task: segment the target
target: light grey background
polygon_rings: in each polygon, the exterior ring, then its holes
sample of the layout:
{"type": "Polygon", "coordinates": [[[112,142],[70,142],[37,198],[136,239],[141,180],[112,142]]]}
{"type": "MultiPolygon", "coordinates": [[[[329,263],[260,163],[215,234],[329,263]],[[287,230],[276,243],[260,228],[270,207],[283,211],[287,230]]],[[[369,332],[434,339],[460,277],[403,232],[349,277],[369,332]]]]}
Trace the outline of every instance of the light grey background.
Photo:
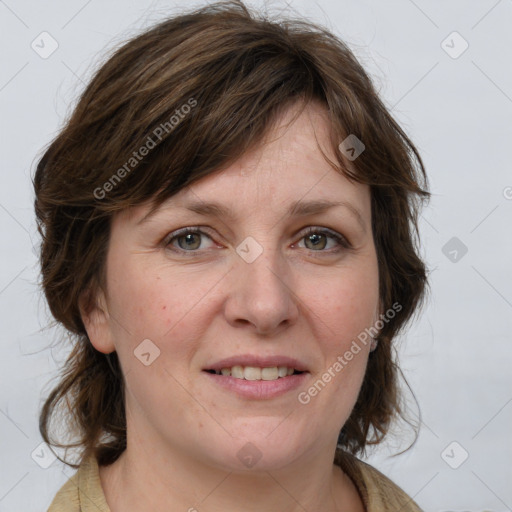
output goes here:
{"type": "MultiPolygon", "coordinates": [[[[421,218],[422,252],[431,271],[432,296],[421,317],[400,341],[402,366],[420,404],[423,422],[419,441],[406,454],[391,459],[386,455],[406,446],[400,432],[368,460],[404,488],[426,511],[459,510],[512,510],[512,379],[511,375],[512,287],[511,257],[512,181],[510,152],[512,140],[512,1],[341,0],[291,1],[289,9],[327,25],[349,43],[376,81],[383,98],[421,151],[430,177],[433,199],[421,218]],[[469,251],[462,256],[461,242],[469,251]]],[[[38,287],[37,243],[30,178],[39,152],[57,132],[77,95],[107,50],[151,23],[179,10],[186,2],[70,0],[47,1],[0,0],[0,106],[1,110],[0,189],[1,264],[0,269],[1,374],[0,411],[0,511],[45,511],[58,489],[73,472],[56,461],[44,470],[30,457],[50,462],[38,432],[38,412],[68,348],[56,345],[56,330],[40,330],[50,321],[38,287]],[[44,60],[30,46],[45,30],[59,43],[56,51],[44,60]]],[[[283,0],[267,5],[271,13],[287,7],[283,0]]]]}

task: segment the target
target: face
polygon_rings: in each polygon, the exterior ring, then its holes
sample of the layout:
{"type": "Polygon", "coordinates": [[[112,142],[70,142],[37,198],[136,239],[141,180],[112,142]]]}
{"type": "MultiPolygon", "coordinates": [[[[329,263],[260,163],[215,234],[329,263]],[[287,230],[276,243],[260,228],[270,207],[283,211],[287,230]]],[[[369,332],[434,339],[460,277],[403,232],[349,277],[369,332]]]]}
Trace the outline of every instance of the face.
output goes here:
{"type": "Polygon", "coordinates": [[[177,454],[230,470],[247,466],[246,456],[261,457],[258,468],[278,468],[335,447],[338,434],[353,408],[364,376],[370,344],[351,350],[358,335],[372,324],[378,314],[378,266],[371,228],[370,192],[368,186],[350,182],[328,165],[317,145],[335,162],[328,145],[327,115],[320,104],[312,104],[290,125],[285,127],[295,110],[287,110],[265,143],[230,166],[180,191],[149,217],[149,204],[122,212],[113,219],[106,266],[106,289],[99,296],[97,308],[84,320],[92,343],[101,352],[117,351],[125,378],[128,429],[153,452],[177,454]]]}

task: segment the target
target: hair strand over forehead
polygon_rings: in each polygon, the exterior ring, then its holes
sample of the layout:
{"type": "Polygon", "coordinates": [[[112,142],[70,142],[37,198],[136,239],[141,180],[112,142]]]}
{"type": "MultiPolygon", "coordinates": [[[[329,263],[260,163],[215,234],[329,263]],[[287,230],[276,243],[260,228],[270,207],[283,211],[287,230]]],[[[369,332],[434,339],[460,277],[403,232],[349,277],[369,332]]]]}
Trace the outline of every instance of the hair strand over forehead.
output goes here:
{"type": "Polygon", "coordinates": [[[83,92],[70,118],[40,159],[34,176],[35,210],[42,240],[40,252],[42,287],[53,316],[72,334],[74,343],[60,382],[45,401],[40,416],[40,432],[49,445],[81,448],[83,459],[94,453],[101,465],[115,461],[126,447],[126,423],[123,379],[116,353],[105,355],[92,348],[82,321],[80,304],[86,308],[93,302],[97,288],[105,285],[105,265],[111,219],[117,212],[148,202],[155,206],[191,184],[226,167],[261,142],[282,113],[292,102],[304,106],[313,100],[323,105],[328,115],[332,149],[338,160],[330,164],[349,179],[370,185],[373,235],[378,256],[380,300],[384,311],[397,302],[403,307],[379,333],[379,347],[371,356],[358,400],[340,435],[340,447],[355,453],[384,439],[393,418],[403,413],[397,382],[399,370],[393,354],[392,341],[423,303],[427,285],[426,268],[418,253],[418,218],[420,206],[429,196],[426,173],[418,151],[382,103],[370,79],[345,43],[322,27],[303,20],[286,19],[272,21],[248,9],[242,2],[220,2],[163,21],[124,44],[102,65],[83,92]],[[75,443],[62,444],[51,435],[50,420],[64,403],[68,406],[69,428],[78,437],[75,443]],[[365,151],[350,165],[338,146],[350,134],[364,142],[365,151]]]}

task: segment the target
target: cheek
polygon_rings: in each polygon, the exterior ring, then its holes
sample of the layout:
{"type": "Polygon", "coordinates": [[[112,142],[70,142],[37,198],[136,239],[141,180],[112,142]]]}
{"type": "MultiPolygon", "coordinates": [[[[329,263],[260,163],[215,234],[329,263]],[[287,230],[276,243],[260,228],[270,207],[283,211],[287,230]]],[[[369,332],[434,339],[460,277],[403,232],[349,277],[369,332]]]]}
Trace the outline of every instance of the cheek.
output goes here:
{"type": "MultiPolygon", "coordinates": [[[[369,337],[362,338],[361,334],[372,325],[378,301],[378,274],[355,269],[348,270],[344,273],[340,273],[339,277],[331,280],[323,288],[323,292],[310,297],[309,303],[319,349],[322,353],[322,368],[314,377],[310,385],[299,397],[300,403],[316,411],[316,417],[325,419],[325,410],[329,411],[329,424],[333,430],[337,430],[348,418],[353,408],[363,381],[368,359],[369,348],[369,337]]],[[[325,428],[319,419],[318,429],[325,428]]]]}
{"type": "Polygon", "coordinates": [[[158,411],[164,403],[172,402],[175,413],[183,415],[187,411],[179,409],[188,402],[187,395],[180,382],[184,382],[186,372],[197,346],[201,325],[197,320],[205,301],[201,299],[212,285],[204,282],[205,288],[191,285],[191,281],[176,273],[169,277],[169,271],[160,268],[154,269],[126,265],[118,267],[111,275],[110,285],[112,292],[109,307],[112,313],[111,327],[114,333],[116,347],[126,379],[129,408],[143,410],[145,415],[150,410],[158,411]],[[146,365],[143,356],[147,354],[146,365]]]}
{"type": "Polygon", "coordinates": [[[348,269],[337,276],[326,281],[316,294],[310,296],[309,303],[318,324],[323,327],[330,342],[330,349],[341,351],[366,328],[370,327],[375,316],[378,299],[378,273],[371,267],[367,269],[348,269]]]}
{"type": "Polygon", "coordinates": [[[194,296],[194,292],[188,289],[186,294],[182,292],[182,283],[177,275],[173,280],[166,277],[162,268],[149,268],[135,257],[126,259],[123,263],[119,260],[119,264],[112,268],[108,285],[110,292],[110,299],[109,309],[133,336],[153,337],[161,337],[164,332],[172,328],[179,319],[184,316],[190,299],[194,296]]]}
{"type": "Polygon", "coordinates": [[[128,272],[124,272],[123,277],[119,276],[112,278],[111,287],[113,299],[110,303],[109,311],[118,324],[116,330],[123,329],[134,339],[143,338],[159,338],[161,333],[165,328],[169,329],[172,323],[172,313],[175,309],[175,305],[169,302],[169,293],[165,294],[165,290],[160,281],[147,275],[143,276],[128,272]]]}
{"type": "Polygon", "coordinates": [[[126,366],[137,362],[133,356],[133,352],[143,340],[149,339],[161,350],[161,362],[172,361],[173,365],[183,362],[187,365],[200,339],[203,331],[209,324],[201,319],[208,315],[211,293],[219,279],[217,275],[211,276],[204,273],[196,276],[187,269],[173,269],[165,265],[152,266],[144,265],[144,260],[139,262],[132,260],[112,269],[109,283],[111,294],[109,309],[112,313],[111,325],[114,332],[116,347],[126,366]]]}

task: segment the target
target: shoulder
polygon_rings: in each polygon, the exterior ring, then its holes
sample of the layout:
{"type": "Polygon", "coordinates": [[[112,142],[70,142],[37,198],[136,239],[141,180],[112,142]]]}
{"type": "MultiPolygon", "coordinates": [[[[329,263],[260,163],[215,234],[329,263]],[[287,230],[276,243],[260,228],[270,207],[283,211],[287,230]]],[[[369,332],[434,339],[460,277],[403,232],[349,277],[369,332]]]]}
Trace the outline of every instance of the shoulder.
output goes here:
{"type": "Polygon", "coordinates": [[[418,505],[401,488],[395,484],[387,477],[375,468],[352,455],[342,450],[336,450],[335,463],[352,479],[360,494],[368,512],[388,512],[399,510],[402,512],[422,512],[418,505]]]}
{"type": "Polygon", "coordinates": [[[76,472],[75,475],[68,480],[58,491],[50,505],[48,512],[76,512],[80,511],[80,507],[78,495],[77,474],[76,472]]]}
{"type": "Polygon", "coordinates": [[[82,462],[77,471],[58,491],[49,507],[48,512],[110,512],[101,486],[97,461],[94,457],[90,457],[82,462]]]}

